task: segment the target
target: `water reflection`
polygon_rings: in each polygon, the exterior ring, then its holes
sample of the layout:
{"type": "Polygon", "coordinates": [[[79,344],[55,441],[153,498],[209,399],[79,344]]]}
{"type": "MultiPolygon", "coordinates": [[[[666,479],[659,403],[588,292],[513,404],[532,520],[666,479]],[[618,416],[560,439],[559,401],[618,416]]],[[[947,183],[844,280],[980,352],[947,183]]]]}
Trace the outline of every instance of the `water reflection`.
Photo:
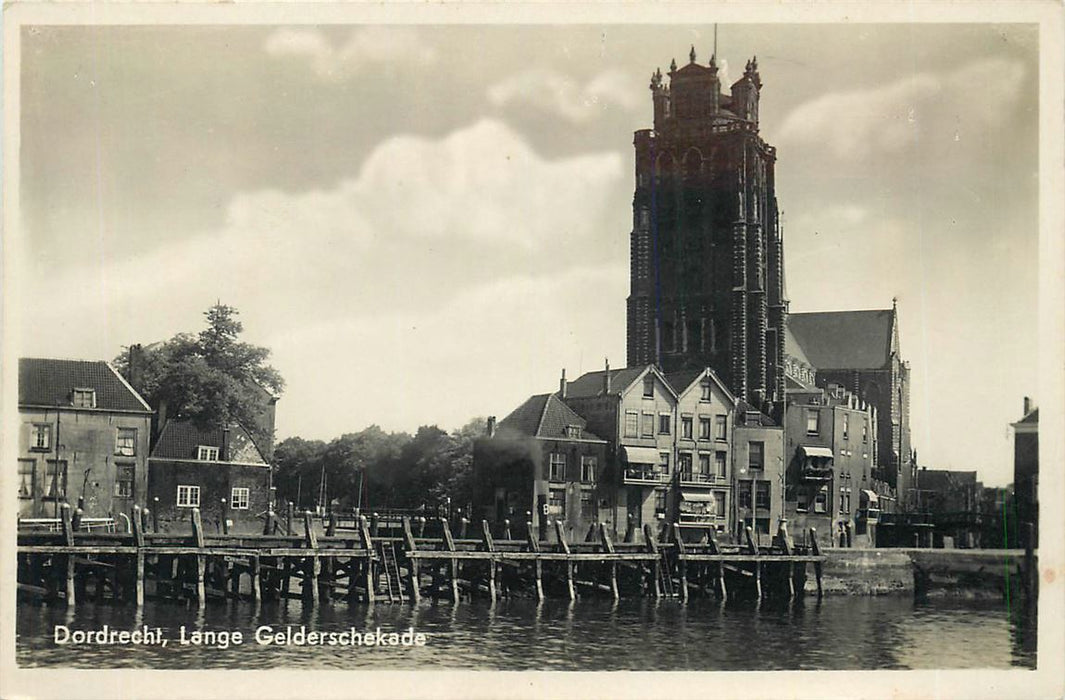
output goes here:
{"type": "Polygon", "coordinates": [[[87,603],[74,608],[19,605],[17,661],[22,666],[190,668],[439,668],[597,670],[723,670],[1035,667],[1035,615],[1000,604],[945,601],[915,603],[904,597],[808,599],[795,605],[694,599],[685,604],[671,599],[621,600],[591,597],[576,601],[520,599],[465,603],[424,601],[417,605],[327,603],[316,608],[296,600],[262,603],[235,601],[186,606],[148,601],[144,607],[87,603]],[[355,630],[402,633],[411,627],[429,638],[423,647],[258,645],[254,631],[262,624],[282,633],[288,626],[321,632],[355,630]],[[128,647],[54,644],[53,629],[59,623],[75,629],[160,627],[171,641],[165,646],[128,647]],[[241,631],[245,643],[224,648],[178,643],[182,625],[186,630],[241,631]]]}

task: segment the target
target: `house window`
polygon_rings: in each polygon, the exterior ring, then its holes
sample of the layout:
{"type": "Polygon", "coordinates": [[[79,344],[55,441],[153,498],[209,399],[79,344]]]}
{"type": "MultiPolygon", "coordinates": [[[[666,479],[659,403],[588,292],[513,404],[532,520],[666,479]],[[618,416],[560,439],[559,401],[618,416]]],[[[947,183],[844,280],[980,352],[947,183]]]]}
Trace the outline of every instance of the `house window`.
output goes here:
{"type": "Polygon", "coordinates": [[[678,456],[678,469],[681,474],[681,479],[690,480],[692,476],[692,453],[680,453],[678,456]]]}
{"type": "Polygon", "coordinates": [[[668,414],[659,414],[659,434],[668,435],[671,433],[671,416],[668,414]]]}
{"type": "Polygon", "coordinates": [[[693,434],[693,420],[691,416],[682,416],[682,437],[686,439],[691,439],[693,434]]]}
{"type": "Polygon", "coordinates": [[[717,415],[715,418],[715,424],[714,439],[723,441],[727,439],[727,415],[717,415]]]}
{"type": "Polygon", "coordinates": [[[771,506],[771,492],[770,490],[771,482],[761,480],[756,483],[755,504],[756,508],[761,509],[769,509],[771,506]]]}
{"type": "Polygon", "coordinates": [[[136,452],[136,444],[137,432],[136,428],[127,428],[119,427],[117,430],[115,454],[123,456],[135,456],[136,452]]]}
{"type": "Polygon", "coordinates": [[[200,503],[200,487],[191,485],[178,485],[177,490],[177,507],[199,507],[200,503]]]}
{"type": "Polygon", "coordinates": [[[727,453],[723,451],[717,451],[715,454],[715,473],[719,478],[724,479],[727,475],[726,461],[727,457],[727,453]]]}
{"type": "Polygon", "coordinates": [[[740,480],[738,483],[738,503],[740,508],[750,509],[752,506],[752,480],[740,480]]]}
{"type": "Polygon", "coordinates": [[[849,416],[847,413],[843,413],[842,418],[842,430],[843,438],[848,438],[849,430],[849,416]]]}
{"type": "Polygon", "coordinates": [[[710,453],[700,453],[698,461],[698,473],[704,475],[710,475],[712,474],[711,470],[710,453]]]}
{"type": "Polygon", "coordinates": [[[638,436],[639,420],[639,414],[635,411],[626,411],[625,418],[625,437],[634,437],[638,436]]]}
{"type": "Polygon", "coordinates": [[[660,452],[659,457],[659,466],[660,470],[664,475],[668,475],[670,471],[670,452],[660,452]]]}
{"type": "Polygon", "coordinates": [[[581,516],[584,521],[594,521],[596,518],[596,514],[595,503],[593,498],[593,494],[589,491],[585,491],[581,493],[580,502],[581,516]]]}
{"type": "Polygon", "coordinates": [[[642,437],[653,437],[654,433],[654,415],[650,413],[644,413],[642,416],[642,437]]]}
{"type": "Polygon", "coordinates": [[[198,445],[197,460],[202,461],[217,461],[219,457],[219,447],[198,445]]]}
{"type": "Polygon", "coordinates": [[[665,489],[656,489],[654,493],[655,512],[664,514],[666,510],[666,503],[667,493],[665,489]]]}
{"type": "Polygon", "coordinates": [[[574,439],[580,439],[582,435],[582,431],[580,425],[568,425],[565,429],[565,433],[567,438],[574,439]]]}
{"type": "Polygon", "coordinates": [[[557,516],[559,518],[565,518],[565,491],[560,489],[553,489],[549,491],[548,506],[548,514],[557,516]]]}
{"type": "Polygon", "coordinates": [[[46,463],[45,478],[45,488],[44,493],[46,498],[55,499],[62,499],[66,497],[67,487],[67,463],[64,459],[60,461],[50,460],[46,463]]]}
{"type": "Polygon", "coordinates": [[[710,418],[706,416],[699,416],[699,440],[709,440],[711,435],[710,418]]]}
{"type": "Polygon", "coordinates": [[[764,468],[764,442],[758,441],[751,441],[749,444],[749,468],[760,470],[764,468]]]}
{"type": "Polygon", "coordinates": [[[587,483],[594,483],[597,479],[597,458],[594,456],[582,456],[581,461],[581,481],[587,483]]]}
{"type": "Polygon", "coordinates": [[[643,396],[646,398],[652,398],[654,395],[654,376],[649,375],[644,378],[643,383],[643,396]]]}
{"type": "Polygon", "coordinates": [[[815,409],[806,409],[806,431],[807,435],[819,435],[819,411],[815,409]]]}
{"type": "Polygon", "coordinates": [[[95,389],[89,388],[74,388],[72,395],[72,406],[79,408],[96,408],[96,394],[95,389]]]}
{"type": "Polygon", "coordinates": [[[231,499],[230,504],[232,509],[248,509],[250,500],[250,488],[246,487],[234,487],[231,491],[231,499]]]}
{"type": "Polygon", "coordinates": [[[549,480],[554,481],[564,481],[566,458],[565,454],[559,453],[551,453],[549,463],[549,480]]]}
{"type": "Polygon", "coordinates": [[[726,493],[722,491],[714,492],[715,498],[715,514],[719,517],[725,517],[726,513],[726,493]]]}
{"type": "Polygon", "coordinates": [[[35,491],[35,471],[36,461],[31,459],[20,459],[18,462],[18,498],[33,499],[35,491]]]}
{"type": "Polygon", "coordinates": [[[862,430],[862,442],[867,444],[868,440],[868,422],[863,419],[862,430]]]}
{"type": "Polygon", "coordinates": [[[827,486],[821,488],[814,498],[814,513],[826,513],[828,509],[828,495],[827,486]]]}
{"type": "Polygon", "coordinates": [[[707,381],[701,384],[701,401],[710,401],[712,396],[711,391],[711,383],[707,381]]]}
{"type": "Polygon", "coordinates": [[[30,449],[36,451],[43,451],[51,449],[51,425],[46,423],[33,423],[31,429],[30,449]]]}
{"type": "Polygon", "coordinates": [[[121,498],[134,498],[134,483],[135,465],[120,463],[116,465],[116,478],[114,486],[114,496],[121,498]]]}

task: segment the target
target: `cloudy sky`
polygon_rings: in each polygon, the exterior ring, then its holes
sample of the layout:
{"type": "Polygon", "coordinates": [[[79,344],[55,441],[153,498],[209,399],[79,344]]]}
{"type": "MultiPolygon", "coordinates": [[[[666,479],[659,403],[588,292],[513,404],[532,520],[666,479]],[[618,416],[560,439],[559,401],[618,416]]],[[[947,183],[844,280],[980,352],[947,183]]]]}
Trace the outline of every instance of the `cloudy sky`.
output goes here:
{"type": "MultiPolygon", "coordinates": [[[[217,300],[239,308],[248,340],[268,346],[289,387],[279,405],[278,435],[326,439],[373,424],[402,431],[433,423],[452,429],[474,416],[504,415],[530,393],[553,390],[562,367],[571,375],[625,361],[625,305],[633,182],[632,131],[650,126],[649,76],[656,67],[686,61],[691,43],[703,63],[712,53],[713,26],[335,26],[27,27],[22,30],[21,101],[20,354],[109,359],[130,342],[150,342],[202,326],[202,312],[217,300]]],[[[986,484],[1012,480],[1010,422],[1019,418],[1022,395],[1038,396],[1036,365],[1038,33],[1031,25],[890,25],[720,25],[718,55],[735,80],[748,57],[757,54],[763,80],[761,135],[778,148],[778,198],[784,214],[788,290],[794,311],[887,308],[899,297],[903,354],[913,364],[913,428],[921,462],[932,467],[979,470],[986,484]]]]}

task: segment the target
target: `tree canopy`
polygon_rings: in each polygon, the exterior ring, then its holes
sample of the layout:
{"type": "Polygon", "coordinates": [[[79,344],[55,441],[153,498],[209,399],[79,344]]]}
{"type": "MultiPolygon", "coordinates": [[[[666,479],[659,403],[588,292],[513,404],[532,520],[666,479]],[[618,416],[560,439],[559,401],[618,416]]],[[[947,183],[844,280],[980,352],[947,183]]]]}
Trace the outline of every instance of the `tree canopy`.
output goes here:
{"type": "Polygon", "coordinates": [[[272,398],[278,396],[284,388],[283,378],[267,361],[270,355],[269,349],[240,341],[239,337],[243,330],[236,308],[218,303],[205,311],[207,326],[197,334],[179,333],[167,341],[144,347],[128,348],[114,360],[115,367],[151,405],[157,408],[165,402],[168,416],[187,418],[204,428],[237,422],[257,438],[269,438],[260,420],[272,398]]]}

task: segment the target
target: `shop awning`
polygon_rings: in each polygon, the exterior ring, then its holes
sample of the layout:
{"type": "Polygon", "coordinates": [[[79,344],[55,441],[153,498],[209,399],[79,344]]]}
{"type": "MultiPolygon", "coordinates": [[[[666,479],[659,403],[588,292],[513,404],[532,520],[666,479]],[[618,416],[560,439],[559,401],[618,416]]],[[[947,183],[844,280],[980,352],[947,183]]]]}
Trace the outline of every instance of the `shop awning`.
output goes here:
{"type": "Polygon", "coordinates": [[[715,502],[716,499],[713,493],[708,491],[680,490],[681,495],[683,500],[691,502],[715,502]]]}
{"type": "Polygon", "coordinates": [[[870,505],[874,504],[878,504],[878,496],[876,493],[869,490],[862,489],[861,493],[870,505]]]}
{"type": "Polygon", "coordinates": [[[644,447],[625,446],[621,448],[621,456],[628,464],[648,464],[653,465],[659,463],[659,454],[658,450],[654,448],[644,447]]]}
{"type": "Polygon", "coordinates": [[[823,446],[812,446],[800,445],[798,449],[803,457],[815,457],[832,459],[834,455],[831,449],[823,446]]]}

